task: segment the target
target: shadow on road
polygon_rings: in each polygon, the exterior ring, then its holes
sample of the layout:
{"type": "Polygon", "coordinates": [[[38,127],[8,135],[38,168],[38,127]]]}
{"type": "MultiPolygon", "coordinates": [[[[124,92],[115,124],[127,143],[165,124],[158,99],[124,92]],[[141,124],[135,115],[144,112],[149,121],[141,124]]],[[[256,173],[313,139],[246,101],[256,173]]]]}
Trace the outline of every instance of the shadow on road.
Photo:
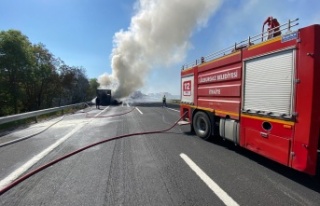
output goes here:
{"type": "Polygon", "coordinates": [[[224,140],[220,138],[216,138],[215,140],[210,140],[209,142],[219,146],[224,147],[227,149],[232,150],[240,155],[244,156],[261,165],[281,175],[298,183],[319,193],[320,193],[320,153],[318,153],[318,161],[317,166],[318,166],[316,175],[314,176],[309,175],[295,170],[286,166],[280,164],[274,161],[264,157],[249,150],[234,145],[234,143],[228,141],[224,141],[224,140]]]}
{"type": "MultiPolygon", "coordinates": [[[[266,158],[260,155],[243,148],[236,146],[231,142],[225,141],[221,138],[212,138],[208,142],[213,144],[218,145],[227,149],[232,150],[240,155],[244,156],[261,165],[281,175],[298,183],[319,193],[320,193],[320,153],[318,153],[317,173],[314,177],[295,170],[280,164],[272,160],[266,158]]],[[[134,106],[149,107],[162,107],[162,102],[151,102],[147,103],[134,103],[134,106]]],[[[190,136],[197,138],[193,132],[191,131],[189,126],[182,126],[182,130],[185,135],[190,136]]],[[[168,107],[170,108],[179,109],[179,104],[170,104],[169,102],[168,107]]]]}

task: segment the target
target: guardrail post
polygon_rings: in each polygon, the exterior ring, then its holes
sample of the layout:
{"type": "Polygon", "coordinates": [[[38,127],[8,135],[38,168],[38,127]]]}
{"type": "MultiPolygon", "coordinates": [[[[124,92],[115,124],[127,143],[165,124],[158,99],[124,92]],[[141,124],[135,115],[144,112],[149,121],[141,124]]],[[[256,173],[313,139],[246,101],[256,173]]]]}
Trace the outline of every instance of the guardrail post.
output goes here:
{"type": "Polygon", "coordinates": [[[35,116],[35,122],[38,123],[38,116],[35,116]]]}

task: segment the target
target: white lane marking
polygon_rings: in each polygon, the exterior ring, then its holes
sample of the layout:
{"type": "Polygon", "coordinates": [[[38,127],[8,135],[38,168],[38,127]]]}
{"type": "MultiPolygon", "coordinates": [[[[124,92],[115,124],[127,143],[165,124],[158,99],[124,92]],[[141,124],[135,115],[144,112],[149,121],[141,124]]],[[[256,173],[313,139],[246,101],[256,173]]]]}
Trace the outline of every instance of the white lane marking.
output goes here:
{"type": "MultiPolygon", "coordinates": [[[[0,187],[1,189],[12,182],[20,176],[44,157],[69,138],[75,133],[83,127],[86,123],[84,124],[80,124],[77,126],[63,137],[44,150],[38,154],[36,155],[20,167],[11,173],[6,177],[2,180],[0,182],[0,187]]],[[[107,107],[99,113],[94,116],[95,117],[96,117],[110,107],[107,107]]],[[[95,118],[93,118],[88,122],[90,122],[95,118]]]]}
{"type": "Polygon", "coordinates": [[[136,106],[136,110],[140,112],[140,114],[144,114],[139,110],[136,106]]]}
{"type": "Polygon", "coordinates": [[[186,155],[182,153],[181,152],[180,156],[188,165],[201,179],[224,203],[225,205],[230,206],[238,206],[239,204],[232,199],[224,190],[220,188],[218,184],[217,184],[203,171],[186,155]]]}
{"type": "Polygon", "coordinates": [[[167,109],[172,110],[178,112],[180,112],[180,110],[177,110],[170,108],[167,107],[167,109]]]}
{"type": "Polygon", "coordinates": [[[37,155],[32,158],[19,168],[14,171],[5,178],[0,182],[0,188],[2,188],[7,185],[11,183],[13,181],[30,168],[45,156],[58,146],[65,141],[82,127],[83,127],[84,124],[80,124],[71,131],[66,135],[47,148],[37,155]]]}
{"type": "Polygon", "coordinates": [[[109,106],[107,107],[100,112],[93,117],[96,117],[100,115],[100,114],[109,108],[109,106]]]}

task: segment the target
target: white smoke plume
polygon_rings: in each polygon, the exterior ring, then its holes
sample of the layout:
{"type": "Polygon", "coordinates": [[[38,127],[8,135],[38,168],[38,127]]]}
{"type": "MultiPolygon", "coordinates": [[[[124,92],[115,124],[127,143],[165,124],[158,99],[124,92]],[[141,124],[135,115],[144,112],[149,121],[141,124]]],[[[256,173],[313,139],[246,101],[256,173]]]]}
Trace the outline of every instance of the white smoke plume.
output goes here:
{"type": "Polygon", "coordinates": [[[109,73],[105,73],[101,75],[100,75],[97,80],[97,82],[98,82],[100,86],[99,85],[99,89],[108,89],[115,90],[117,87],[117,82],[113,76],[108,74],[109,73]]]}
{"type": "Polygon", "coordinates": [[[103,79],[103,85],[99,82],[103,86],[110,88],[111,84],[117,87],[112,95],[116,98],[126,97],[144,85],[144,81],[151,68],[155,66],[165,66],[182,61],[184,58],[187,50],[190,46],[189,40],[194,30],[205,26],[209,18],[215,11],[222,2],[219,0],[141,0],[136,3],[136,14],[132,17],[130,26],[127,31],[121,30],[114,35],[114,47],[111,55],[112,61],[111,63],[112,71],[111,75],[104,74],[103,79]]]}

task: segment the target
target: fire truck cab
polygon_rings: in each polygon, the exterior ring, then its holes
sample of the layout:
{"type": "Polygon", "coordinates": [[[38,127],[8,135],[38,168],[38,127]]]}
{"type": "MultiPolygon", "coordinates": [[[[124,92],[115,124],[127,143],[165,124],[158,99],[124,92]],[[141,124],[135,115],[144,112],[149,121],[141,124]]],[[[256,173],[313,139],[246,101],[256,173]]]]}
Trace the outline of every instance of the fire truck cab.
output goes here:
{"type": "Polygon", "coordinates": [[[182,66],[181,77],[181,98],[180,111],[181,115],[185,113],[184,123],[189,122],[191,127],[200,138],[205,139],[219,136],[240,146],[299,171],[313,175],[316,173],[318,153],[320,145],[320,25],[313,25],[293,31],[292,28],[297,25],[298,18],[285,24],[270,28],[281,34],[271,38],[265,38],[270,34],[270,30],[249,38],[232,46],[197,60],[191,64],[182,66]]]}

